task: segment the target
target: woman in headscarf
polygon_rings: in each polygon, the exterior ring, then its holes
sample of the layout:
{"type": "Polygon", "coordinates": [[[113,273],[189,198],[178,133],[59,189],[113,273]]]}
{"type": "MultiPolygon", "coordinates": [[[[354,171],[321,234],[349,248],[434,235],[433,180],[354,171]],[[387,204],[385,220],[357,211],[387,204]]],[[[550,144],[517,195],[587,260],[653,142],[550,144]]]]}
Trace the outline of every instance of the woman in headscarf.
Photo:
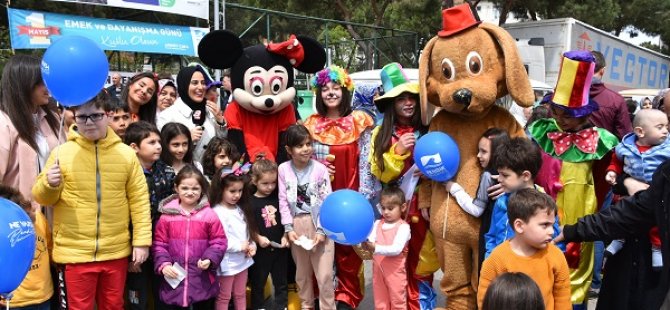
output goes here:
{"type": "Polygon", "coordinates": [[[209,82],[206,78],[207,75],[203,67],[198,65],[181,68],[177,76],[177,89],[179,97],[172,106],[162,111],[159,115],[157,122],[159,130],[166,124],[170,122],[175,122],[183,124],[190,130],[192,139],[195,144],[194,155],[194,160],[200,162],[204,153],[205,148],[213,136],[225,137],[227,123],[217,103],[206,100],[205,95],[207,86],[209,82]]]}

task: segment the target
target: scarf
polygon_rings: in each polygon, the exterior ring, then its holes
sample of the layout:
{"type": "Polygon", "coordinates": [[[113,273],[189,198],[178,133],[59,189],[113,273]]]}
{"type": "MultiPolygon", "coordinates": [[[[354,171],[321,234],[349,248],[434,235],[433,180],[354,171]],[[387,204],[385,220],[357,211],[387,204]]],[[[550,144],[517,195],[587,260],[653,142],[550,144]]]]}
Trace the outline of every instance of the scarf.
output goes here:
{"type": "Polygon", "coordinates": [[[192,66],[188,67],[185,67],[180,70],[177,76],[177,90],[181,99],[187,106],[193,110],[192,117],[192,122],[197,126],[201,126],[204,124],[206,117],[206,98],[201,102],[196,102],[188,95],[190,83],[193,75],[196,71],[202,72],[204,77],[206,75],[201,67],[197,66],[192,66]]]}

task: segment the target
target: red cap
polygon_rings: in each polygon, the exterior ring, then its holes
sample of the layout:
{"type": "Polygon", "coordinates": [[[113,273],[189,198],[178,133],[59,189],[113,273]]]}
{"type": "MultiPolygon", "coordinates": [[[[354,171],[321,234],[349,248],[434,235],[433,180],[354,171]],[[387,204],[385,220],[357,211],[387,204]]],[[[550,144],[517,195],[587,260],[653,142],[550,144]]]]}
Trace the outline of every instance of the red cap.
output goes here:
{"type": "Polygon", "coordinates": [[[438,36],[444,38],[476,26],[482,22],[476,19],[469,4],[465,3],[443,10],[442,13],[442,30],[438,31],[438,36]]]}

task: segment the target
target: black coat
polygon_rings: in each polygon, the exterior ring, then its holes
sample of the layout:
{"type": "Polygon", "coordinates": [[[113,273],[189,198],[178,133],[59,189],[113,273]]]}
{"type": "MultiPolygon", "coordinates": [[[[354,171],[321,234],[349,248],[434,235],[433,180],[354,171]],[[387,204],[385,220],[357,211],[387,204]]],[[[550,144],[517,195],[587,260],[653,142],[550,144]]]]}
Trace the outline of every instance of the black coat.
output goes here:
{"type": "Polygon", "coordinates": [[[607,264],[598,306],[599,309],[659,309],[662,304],[670,286],[670,161],[666,161],[655,172],[649,189],[639,192],[635,195],[622,200],[613,206],[598,213],[581,218],[575,225],[566,225],[563,230],[566,241],[593,241],[625,238],[632,241],[627,243],[624,250],[610,259],[607,264]],[[654,226],[658,226],[664,263],[663,268],[659,273],[651,271],[650,245],[647,237],[649,230],[654,226]]]}

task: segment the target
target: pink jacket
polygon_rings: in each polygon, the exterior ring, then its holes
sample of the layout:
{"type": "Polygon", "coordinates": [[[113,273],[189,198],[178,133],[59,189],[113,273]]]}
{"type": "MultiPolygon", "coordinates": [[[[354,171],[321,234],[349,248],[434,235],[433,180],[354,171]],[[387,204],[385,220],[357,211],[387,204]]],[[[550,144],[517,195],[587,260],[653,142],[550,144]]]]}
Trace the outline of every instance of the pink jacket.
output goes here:
{"type": "MultiPolygon", "coordinates": [[[[38,160],[38,154],[23,140],[19,138],[18,133],[8,115],[0,111],[0,180],[2,184],[10,186],[19,190],[24,197],[32,201],[32,188],[39,173],[37,164],[38,160]]],[[[60,144],[59,143],[57,133],[50,128],[45,118],[46,114],[42,109],[38,109],[38,114],[40,118],[40,131],[45,135],[50,151],[60,144]]],[[[66,139],[66,133],[62,131],[60,136],[63,143],[66,139]]]]}
{"type": "Polygon", "coordinates": [[[210,207],[207,199],[202,199],[197,207],[188,214],[180,207],[178,196],[175,194],[163,200],[159,205],[159,210],[162,214],[156,226],[152,251],[154,259],[154,268],[156,273],[161,275],[162,268],[176,262],[187,271],[186,277],[174,290],[165,280],[161,280],[159,291],[160,299],[167,304],[185,307],[194,303],[215,297],[219,291],[219,284],[216,278],[216,272],[227,248],[227,239],[221,223],[217,215],[210,207]],[[210,259],[210,268],[204,271],[196,267],[199,259],[210,259]]]}

